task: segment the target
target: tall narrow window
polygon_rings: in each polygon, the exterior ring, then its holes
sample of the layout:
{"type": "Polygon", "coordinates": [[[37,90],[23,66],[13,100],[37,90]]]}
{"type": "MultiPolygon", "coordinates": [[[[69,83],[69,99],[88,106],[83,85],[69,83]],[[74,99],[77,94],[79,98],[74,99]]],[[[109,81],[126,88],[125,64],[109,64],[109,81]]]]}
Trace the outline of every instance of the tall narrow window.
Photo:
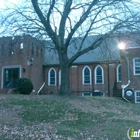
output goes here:
{"type": "Polygon", "coordinates": [[[89,84],[91,84],[91,69],[87,66],[86,65],[83,69],[82,74],[83,83],[84,85],[89,84]]]}
{"type": "Polygon", "coordinates": [[[23,43],[20,44],[20,49],[23,49],[24,45],[23,47],[23,43]]]}
{"type": "Polygon", "coordinates": [[[122,81],[121,76],[122,78],[121,73],[121,65],[118,65],[117,68],[117,82],[121,82],[122,81]]]}
{"type": "Polygon", "coordinates": [[[97,66],[95,69],[95,84],[103,84],[104,82],[104,75],[103,68],[101,66],[97,66]]]}
{"type": "Polygon", "coordinates": [[[51,68],[48,73],[48,85],[53,86],[57,85],[56,84],[56,73],[55,69],[51,68]]]}
{"type": "Polygon", "coordinates": [[[39,51],[39,47],[37,45],[36,50],[36,56],[38,56],[39,51]]]}
{"type": "Polygon", "coordinates": [[[31,47],[31,54],[34,55],[34,44],[32,42],[31,47]]]}
{"type": "Polygon", "coordinates": [[[133,59],[133,67],[134,75],[140,75],[140,58],[137,58],[133,59]]]}

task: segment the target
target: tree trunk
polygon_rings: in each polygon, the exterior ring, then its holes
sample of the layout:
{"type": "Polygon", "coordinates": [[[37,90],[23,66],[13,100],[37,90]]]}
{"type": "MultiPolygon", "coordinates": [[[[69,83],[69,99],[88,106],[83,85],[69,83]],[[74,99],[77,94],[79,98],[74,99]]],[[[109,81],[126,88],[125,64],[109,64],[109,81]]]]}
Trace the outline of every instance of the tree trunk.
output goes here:
{"type": "Polygon", "coordinates": [[[68,94],[66,95],[70,94],[70,67],[68,58],[66,52],[65,54],[64,52],[60,54],[59,57],[60,64],[61,74],[61,83],[60,90],[60,94],[64,95],[68,94]]]}
{"type": "Polygon", "coordinates": [[[60,65],[61,71],[61,83],[60,90],[60,94],[64,95],[68,94],[66,95],[70,94],[70,67],[66,64],[64,65],[60,65]]]}

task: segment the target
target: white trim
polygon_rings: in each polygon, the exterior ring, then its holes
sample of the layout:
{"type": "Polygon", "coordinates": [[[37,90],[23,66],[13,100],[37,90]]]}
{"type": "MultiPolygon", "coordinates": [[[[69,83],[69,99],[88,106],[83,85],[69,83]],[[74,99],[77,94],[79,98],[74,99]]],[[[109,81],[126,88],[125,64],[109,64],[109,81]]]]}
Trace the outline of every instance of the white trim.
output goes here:
{"type": "Polygon", "coordinates": [[[74,68],[77,68],[77,65],[73,65],[70,67],[74,68]]]}
{"type": "Polygon", "coordinates": [[[20,65],[9,65],[7,66],[2,66],[2,70],[1,83],[1,89],[4,89],[3,85],[4,73],[4,69],[8,69],[9,68],[10,69],[15,68],[19,68],[19,78],[23,77],[22,76],[22,66],[20,65]]]}
{"type": "Polygon", "coordinates": [[[83,92],[82,95],[84,97],[92,97],[92,93],[90,92],[83,92]],[[87,94],[87,95],[86,96],[86,94],[87,94]],[[89,95],[88,96],[88,94],[89,94],[89,95]]]}
{"type": "Polygon", "coordinates": [[[85,66],[82,71],[82,84],[85,85],[91,85],[92,81],[91,76],[91,71],[90,67],[86,66],[85,66]],[[90,73],[90,83],[84,83],[85,79],[84,80],[85,76],[84,78],[84,72],[87,67],[90,73]]]}
{"type": "Polygon", "coordinates": [[[94,92],[100,92],[100,90],[94,90],[94,92]]]}
{"type": "Polygon", "coordinates": [[[56,86],[56,70],[54,68],[50,68],[48,72],[48,86],[56,86]],[[51,85],[53,84],[50,84],[50,74],[51,70],[54,70],[55,74],[55,84],[51,85]]]}
{"type": "Polygon", "coordinates": [[[94,71],[94,75],[95,79],[93,80],[95,80],[95,84],[104,84],[104,71],[102,66],[101,65],[97,65],[94,71]],[[97,83],[97,69],[100,68],[101,68],[102,74],[102,83],[97,83]]]}
{"type": "MultiPolygon", "coordinates": [[[[117,75],[117,82],[121,82],[121,80],[119,78],[119,68],[121,68],[121,64],[120,63],[117,67],[116,73],[117,75]]],[[[121,73],[120,73],[121,75],[123,74],[121,73]]]]}
{"type": "Polygon", "coordinates": [[[59,85],[61,85],[61,70],[59,70],[59,85]]]}
{"type": "Polygon", "coordinates": [[[140,90],[136,90],[135,93],[135,103],[140,103],[140,90]],[[139,93],[139,95],[136,94],[139,93]]]}
{"type": "Polygon", "coordinates": [[[133,58],[133,74],[137,76],[138,75],[140,75],[140,73],[138,74],[135,73],[135,60],[140,59],[138,56],[137,58],[133,58]]]}

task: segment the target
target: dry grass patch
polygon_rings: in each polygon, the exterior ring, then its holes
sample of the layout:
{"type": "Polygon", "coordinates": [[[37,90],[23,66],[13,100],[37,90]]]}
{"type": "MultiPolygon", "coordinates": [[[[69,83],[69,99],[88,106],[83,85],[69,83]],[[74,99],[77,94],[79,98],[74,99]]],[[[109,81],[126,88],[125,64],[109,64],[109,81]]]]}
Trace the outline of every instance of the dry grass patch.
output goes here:
{"type": "Polygon", "coordinates": [[[129,104],[124,101],[113,98],[104,98],[96,97],[88,98],[73,96],[68,97],[64,96],[50,95],[35,96],[27,95],[26,96],[22,95],[0,95],[0,112],[1,110],[0,119],[0,137],[6,140],[6,139],[10,140],[15,139],[30,139],[35,140],[39,139],[56,140],[65,140],[69,139],[74,140],[116,140],[120,139],[123,140],[127,140],[127,130],[132,126],[135,130],[140,129],[140,120],[139,122],[140,115],[140,110],[139,105],[135,104],[129,104]]]}

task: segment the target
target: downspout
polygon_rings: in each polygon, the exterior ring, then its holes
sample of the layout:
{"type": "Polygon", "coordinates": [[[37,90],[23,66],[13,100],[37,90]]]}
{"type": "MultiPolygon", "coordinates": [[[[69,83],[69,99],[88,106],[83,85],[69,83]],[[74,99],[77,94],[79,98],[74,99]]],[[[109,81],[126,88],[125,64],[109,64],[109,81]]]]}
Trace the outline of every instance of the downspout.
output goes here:
{"type": "Polygon", "coordinates": [[[122,87],[122,98],[129,103],[131,102],[125,98],[124,94],[125,92],[125,88],[127,88],[130,84],[131,80],[130,82],[130,71],[129,60],[127,56],[126,55],[127,64],[128,78],[128,83],[125,85],[120,86],[122,87]]]}
{"type": "Polygon", "coordinates": [[[110,98],[110,68],[109,63],[107,64],[108,68],[108,95],[110,98]]]}

